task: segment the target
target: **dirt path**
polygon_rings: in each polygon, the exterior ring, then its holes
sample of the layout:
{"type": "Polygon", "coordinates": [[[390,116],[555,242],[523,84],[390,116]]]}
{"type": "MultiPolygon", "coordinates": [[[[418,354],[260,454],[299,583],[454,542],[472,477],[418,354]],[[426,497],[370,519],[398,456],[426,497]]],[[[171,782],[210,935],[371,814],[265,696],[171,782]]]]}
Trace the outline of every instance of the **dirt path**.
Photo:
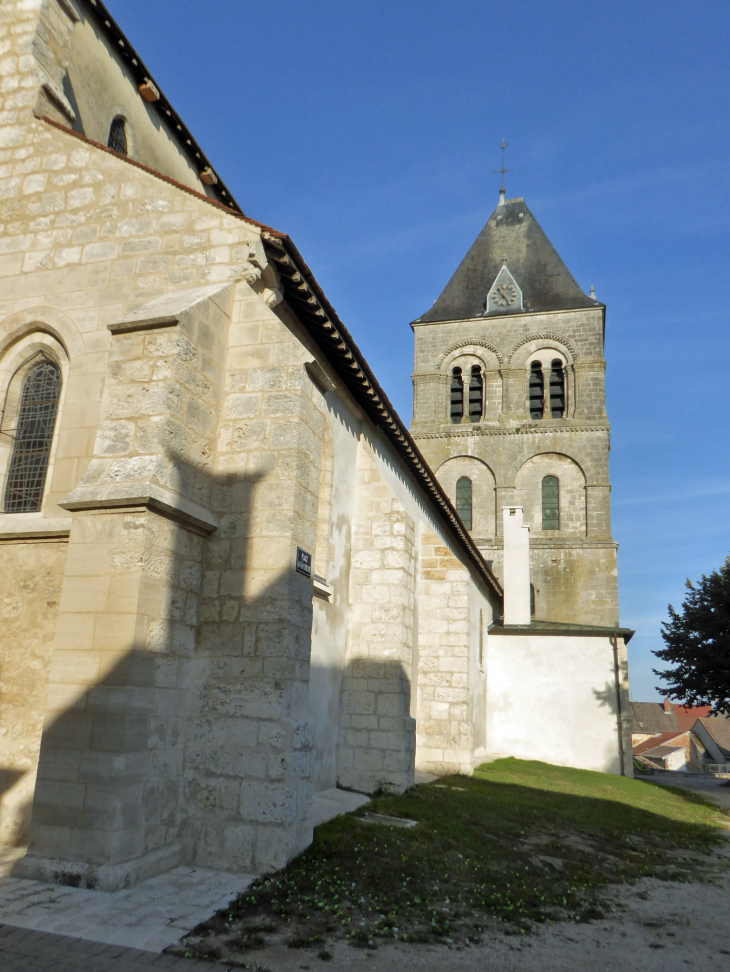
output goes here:
{"type": "Polygon", "coordinates": [[[481,946],[461,947],[386,944],[371,952],[343,944],[332,945],[333,959],[324,962],[308,951],[273,946],[249,953],[250,968],[259,972],[339,972],[343,970],[382,972],[518,972],[670,972],[707,969],[730,969],[730,840],[720,856],[726,866],[721,872],[708,873],[704,882],[686,884],[648,879],[610,891],[606,897],[613,909],[607,918],[586,924],[556,924],[525,936],[510,936],[498,933],[487,936],[481,946]]]}

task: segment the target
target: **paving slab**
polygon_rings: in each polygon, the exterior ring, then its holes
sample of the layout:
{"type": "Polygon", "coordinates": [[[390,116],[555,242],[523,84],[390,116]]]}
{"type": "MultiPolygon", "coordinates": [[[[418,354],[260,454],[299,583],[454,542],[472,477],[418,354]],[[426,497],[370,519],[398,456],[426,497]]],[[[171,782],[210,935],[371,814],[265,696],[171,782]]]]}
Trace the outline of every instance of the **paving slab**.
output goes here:
{"type": "Polygon", "coordinates": [[[129,888],[111,892],[72,888],[8,876],[0,877],[0,922],[16,927],[78,938],[90,942],[129,947],[159,953],[175,942],[250,885],[254,875],[230,873],[199,868],[179,867],[129,888]]]}

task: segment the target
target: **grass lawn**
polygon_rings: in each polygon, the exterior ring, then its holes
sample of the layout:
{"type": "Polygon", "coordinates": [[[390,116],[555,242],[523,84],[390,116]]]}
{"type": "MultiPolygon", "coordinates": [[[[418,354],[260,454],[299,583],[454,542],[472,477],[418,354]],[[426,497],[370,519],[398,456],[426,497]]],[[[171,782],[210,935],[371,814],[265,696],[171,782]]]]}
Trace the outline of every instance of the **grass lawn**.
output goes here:
{"type": "Polygon", "coordinates": [[[314,949],[325,959],[332,939],[347,938],[352,944],[372,949],[385,939],[413,942],[477,942],[484,931],[497,927],[509,934],[522,934],[535,923],[560,920],[587,921],[602,915],[601,888],[646,876],[689,881],[712,852],[730,822],[727,816],[690,792],[664,788],[648,782],[506,758],[480,767],[472,777],[450,776],[399,795],[378,795],[369,806],[316,828],[313,845],[283,869],[260,879],[228,908],[197,928],[178,953],[245,963],[253,950],[273,941],[314,949]],[[419,821],[412,829],[362,822],[363,815],[371,812],[419,821]]]}

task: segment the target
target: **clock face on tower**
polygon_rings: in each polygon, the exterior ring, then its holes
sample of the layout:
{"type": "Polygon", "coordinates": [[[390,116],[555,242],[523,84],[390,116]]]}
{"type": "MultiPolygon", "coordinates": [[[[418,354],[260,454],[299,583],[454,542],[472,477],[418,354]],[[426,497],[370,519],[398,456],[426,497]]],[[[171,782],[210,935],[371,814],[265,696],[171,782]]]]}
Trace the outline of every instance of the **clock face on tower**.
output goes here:
{"type": "Polygon", "coordinates": [[[488,293],[485,309],[487,314],[503,314],[523,310],[523,295],[519,285],[508,268],[505,261],[499,271],[488,293]]]}
{"type": "Polygon", "coordinates": [[[517,299],[517,291],[515,286],[508,281],[504,281],[496,286],[492,294],[492,299],[494,303],[501,307],[508,307],[514,304],[517,299]]]}

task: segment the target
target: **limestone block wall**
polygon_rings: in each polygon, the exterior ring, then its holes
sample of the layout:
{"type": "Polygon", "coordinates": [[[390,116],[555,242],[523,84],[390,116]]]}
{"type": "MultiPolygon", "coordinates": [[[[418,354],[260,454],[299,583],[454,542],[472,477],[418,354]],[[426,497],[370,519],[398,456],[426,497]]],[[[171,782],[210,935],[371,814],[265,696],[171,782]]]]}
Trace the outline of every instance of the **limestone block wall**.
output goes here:
{"type": "Polygon", "coordinates": [[[293,570],[297,547],[316,552],[321,450],[323,431],[322,397],[310,381],[303,366],[311,357],[295,320],[282,320],[244,284],[233,309],[225,368],[225,390],[217,441],[217,471],[210,506],[220,526],[206,543],[194,694],[186,747],[185,790],[189,818],[185,834],[186,860],[202,866],[229,866],[244,870],[265,870],[281,865],[311,839],[309,818],[311,732],[308,717],[313,582],[293,570]]]}
{"type": "Polygon", "coordinates": [[[102,511],[76,515],[69,540],[49,683],[28,856],[21,862],[23,875],[49,877],[66,871],[89,886],[109,889],[158,871],[178,861],[182,757],[195,629],[202,540],[168,520],[145,511],[121,513],[102,511]]]}
{"type": "Polygon", "coordinates": [[[413,784],[415,737],[415,723],[411,716],[411,679],[415,631],[416,536],[415,523],[383,479],[365,442],[359,444],[357,460],[357,492],[352,531],[352,566],[350,576],[350,614],[345,675],[343,685],[338,770],[339,785],[364,792],[384,789],[399,792],[413,784]]]}
{"type": "Polygon", "coordinates": [[[474,765],[475,751],[484,749],[485,739],[484,709],[486,630],[492,619],[492,608],[487,598],[471,583],[469,573],[448,548],[433,534],[424,531],[421,538],[419,601],[419,674],[418,679],[416,764],[419,770],[432,773],[470,773],[474,765]]]}
{"type": "Polygon", "coordinates": [[[58,538],[47,540],[0,541],[0,626],[2,630],[2,649],[0,653],[0,845],[21,846],[27,842],[49,674],[66,552],[66,540],[58,538]]]}

